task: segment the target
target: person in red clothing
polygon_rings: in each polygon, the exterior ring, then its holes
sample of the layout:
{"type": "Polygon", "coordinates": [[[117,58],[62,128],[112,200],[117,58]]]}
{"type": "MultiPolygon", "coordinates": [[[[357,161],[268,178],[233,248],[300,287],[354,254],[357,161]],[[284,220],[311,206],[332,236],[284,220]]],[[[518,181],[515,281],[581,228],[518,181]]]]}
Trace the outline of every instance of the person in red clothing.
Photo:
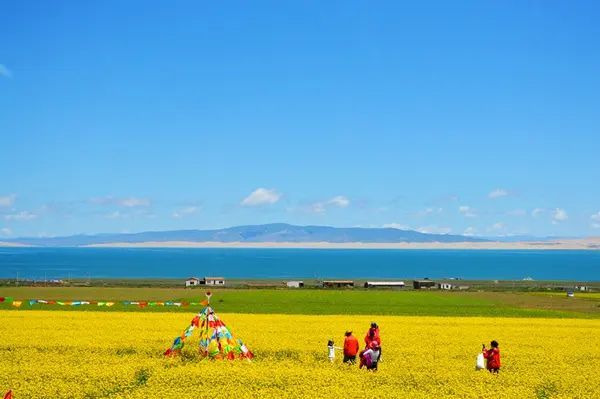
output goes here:
{"type": "Polygon", "coordinates": [[[373,322],[372,321],[371,326],[366,335],[364,340],[366,345],[365,349],[369,349],[371,346],[372,342],[376,342],[380,347],[381,343],[381,339],[379,333],[379,328],[377,324],[373,322]]]}
{"type": "Polygon", "coordinates": [[[494,340],[490,342],[491,348],[489,349],[486,348],[485,344],[482,345],[482,350],[484,358],[487,359],[487,370],[493,373],[498,373],[501,366],[499,345],[497,341],[494,340]]]}
{"type": "Polygon", "coordinates": [[[344,353],[343,363],[353,364],[355,363],[357,354],[359,349],[359,344],[357,338],[353,336],[351,331],[347,331],[345,334],[344,347],[343,349],[344,353]]]}
{"type": "Polygon", "coordinates": [[[378,348],[376,361],[381,361],[381,339],[379,331],[379,327],[376,322],[372,322],[370,327],[365,337],[365,350],[371,349],[375,346],[378,348]]]}

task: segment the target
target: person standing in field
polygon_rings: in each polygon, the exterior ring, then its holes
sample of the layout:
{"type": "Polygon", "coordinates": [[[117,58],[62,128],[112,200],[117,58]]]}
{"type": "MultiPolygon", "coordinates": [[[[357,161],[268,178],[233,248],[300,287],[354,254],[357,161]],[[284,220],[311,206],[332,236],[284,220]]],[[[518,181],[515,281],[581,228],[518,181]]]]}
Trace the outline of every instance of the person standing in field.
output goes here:
{"type": "Polygon", "coordinates": [[[364,340],[365,340],[366,348],[367,350],[370,346],[371,342],[376,341],[380,346],[381,344],[378,324],[372,321],[371,326],[367,332],[367,333],[364,340]]]}
{"type": "Polygon", "coordinates": [[[353,336],[351,331],[346,331],[345,335],[344,346],[344,356],[343,361],[344,363],[353,364],[355,363],[357,354],[359,350],[359,344],[357,338],[353,336]]]}
{"type": "Polygon", "coordinates": [[[499,345],[497,341],[493,340],[490,344],[491,348],[489,349],[486,348],[485,344],[482,344],[482,352],[484,357],[487,361],[487,370],[493,373],[498,373],[501,366],[499,345]]]}
{"type": "Polygon", "coordinates": [[[333,363],[335,359],[335,350],[337,349],[339,350],[343,348],[337,347],[335,346],[333,340],[329,340],[328,343],[328,358],[331,363],[333,363]]]}
{"type": "Polygon", "coordinates": [[[380,361],[381,355],[381,340],[380,336],[379,327],[376,322],[372,322],[370,327],[366,335],[364,340],[366,345],[364,350],[368,350],[372,348],[375,343],[378,350],[378,356],[377,361],[380,361]]]}

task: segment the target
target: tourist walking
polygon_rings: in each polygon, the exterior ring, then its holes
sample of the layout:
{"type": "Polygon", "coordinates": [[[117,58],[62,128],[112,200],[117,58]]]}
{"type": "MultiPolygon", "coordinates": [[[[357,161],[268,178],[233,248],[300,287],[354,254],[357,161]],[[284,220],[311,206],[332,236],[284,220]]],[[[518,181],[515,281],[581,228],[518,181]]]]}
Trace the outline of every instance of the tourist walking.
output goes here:
{"type": "Polygon", "coordinates": [[[359,345],[358,341],[356,337],[352,335],[352,331],[346,331],[345,335],[344,346],[344,354],[343,363],[354,364],[359,350],[359,345]]]}

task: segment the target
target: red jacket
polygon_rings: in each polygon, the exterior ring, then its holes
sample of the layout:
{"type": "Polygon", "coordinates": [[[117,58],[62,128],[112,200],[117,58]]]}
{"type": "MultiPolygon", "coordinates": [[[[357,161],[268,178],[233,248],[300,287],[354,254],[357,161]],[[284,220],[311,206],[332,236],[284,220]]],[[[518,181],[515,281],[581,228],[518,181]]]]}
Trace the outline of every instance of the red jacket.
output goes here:
{"type": "Polygon", "coordinates": [[[487,360],[487,369],[490,370],[495,369],[499,369],[501,366],[500,357],[500,353],[499,348],[492,348],[490,349],[484,349],[483,351],[483,355],[487,360]]]}
{"type": "Polygon", "coordinates": [[[364,340],[366,345],[367,350],[368,349],[370,348],[372,343],[375,342],[380,346],[381,346],[381,339],[379,335],[379,328],[375,329],[371,328],[372,329],[369,329],[366,335],[364,340]],[[373,330],[373,338],[371,338],[371,333],[373,330]]]}
{"type": "Polygon", "coordinates": [[[345,338],[344,343],[344,355],[347,356],[355,356],[358,352],[359,348],[359,344],[357,338],[351,335],[345,338]]]}

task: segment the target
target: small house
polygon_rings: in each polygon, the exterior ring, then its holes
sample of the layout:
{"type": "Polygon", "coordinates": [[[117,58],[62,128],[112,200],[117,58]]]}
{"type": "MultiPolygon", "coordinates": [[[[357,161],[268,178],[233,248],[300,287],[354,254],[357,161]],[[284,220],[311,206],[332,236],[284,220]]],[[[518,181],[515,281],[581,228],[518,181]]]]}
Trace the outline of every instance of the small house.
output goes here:
{"type": "Polygon", "coordinates": [[[366,281],[364,284],[364,288],[404,288],[405,284],[403,281],[366,281]]]}
{"type": "Polygon", "coordinates": [[[285,283],[288,288],[300,288],[304,287],[304,282],[302,281],[288,281],[285,283]]]}
{"type": "Polygon", "coordinates": [[[416,289],[426,289],[435,288],[437,284],[433,281],[428,279],[424,279],[422,280],[414,280],[413,283],[413,288],[416,289]]]}
{"type": "Polygon", "coordinates": [[[453,284],[449,283],[439,283],[438,286],[439,289],[444,290],[451,290],[455,288],[455,286],[453,284]]]}
{"type": "Polygon", "coordinates": [[[588,291],[590,290],[589,286],[583,285],[575,285],[575,290],[580,291],[588,291]]]}
{"type": "Polygon", "coordinates": [[[201,280],[195,277],[191,277],[186,280],[185,281],[185,287],[192,287],[200,285],[201,281],[201,280]]]}
{"type": "Polygon", "coordinates": [[[354,281],[350,280],[327,280],[322,282],[322,286],[325,288],[341,288],[354,287],[354,281]]]}
{"type": "Polygon", "coordinates": [[[224,286],[225,284],[225,279],[222,277],[205,277],[203,281],[203,284],[209,286],[224,286]]]}

